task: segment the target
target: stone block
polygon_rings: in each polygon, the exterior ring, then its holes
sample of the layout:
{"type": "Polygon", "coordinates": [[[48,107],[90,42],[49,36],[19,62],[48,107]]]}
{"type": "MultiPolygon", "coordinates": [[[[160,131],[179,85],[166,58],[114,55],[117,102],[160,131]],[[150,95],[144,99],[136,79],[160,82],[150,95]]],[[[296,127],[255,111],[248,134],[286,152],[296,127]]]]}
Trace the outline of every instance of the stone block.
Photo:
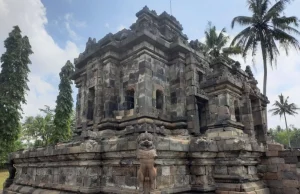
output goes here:
{"type": "Polygon", "coordinates": [[[264,173],[267,172],[267,165],[258,165],[257,167],[257,171],[260,173],[264,173]]]}
{"type": "Polygon", "coordinates": [[[191,166],[190,170],[191,174],[196,175],[205,175],[206,171],[205,166],[191,166]]]}
{"type": "Polygon", "coordinates": [[[241,184],[237,183],[236,184],[234,183],[216,183],[216,190],[226,191],[231,192],[240,192],[241,190],[241,184]]]}
{"type": "Polygon", "coordinates": [[[266,174],[265,172],[263,179],[268,180],[276,180],[280,179],[280,177],[279,173],[275,172],[267,172],[266,174]]]}
{"type": "Polygon", "coordinates": [[[271,143],[267,144],[267,147],[269,151],[282,151],[284,148],[282,144],[276,144],[271,143]]]}
{"type": "Polygon", "coordinates": [[[199,185],[203,186],[205,185],[209,185],[213,183],[213,179],[210,176],[204,175],[199,176],[195,175],[191,175],[191,184],[194,185],[199,185]]]}
{"type": "Polygon", "coordinates": [[[296,172],[286,171],[282,171],[281,174],[282,179],[293,180],[298,180],[298,177],[296,172]]]}
{"type": "Polygon", "coordinates": [[[270,188],[270,193],[273,194],[282,194],[283,193],[283,189],[275,188],[270,188]]]}
{"type": "Polygon", "coordinates": [[[168,187],[170,184],[170,176],[157,176],[156,180],[157,188],[158,189],[168,188],[168,187]]]}
{"type": "Polygon", "coordinates": [[[170,150],[170,140],[166,138],[158,138],[157,143],[156,149],[159,150],[170,150]]]}
{"type": "Polygon", "coordinates": [[[135,150],[137,145],[136,141],[128,141],[128,149],[131,150],[135,150]]]}
{"type": "Polygon", "coordinates": [[[274,151],[266,151],[266,156],[270,157],[274,156],[278,156],[278,151],[276,150],[274,151]]]}
{"type": "Polygon", "coordinates": [[[252,149],[251,144],[243,140],[239,139],[229,139],[225,141],[224,150],[228,151],[237,150],[247,150],[251,151],[252,149]]]}
{"type": "Polygon", "coordinates": [[[183,165],[179,166],[170,166],[171,175],[185,175],[189,173],[187,168],[188,168],[187,166],[183,165]]]}
{"type": "Polygon", "coordinates": [[[191,140],[190,145],[190,151],[198,151],[196,152],[204,151],[217,152],[218,150],[217,141],[201,138],[195,138],[191,140]]]}
{"type": "Polygon", "coordinates": [[[267,166],[267,171],[270,172],[274,173],[278,172],[278,165],[276,164],[271,164],[267,166]]]}
{"type": "Polygon", "coordinates": [[[162,176],[167,176],[171,175],[170,171],[171,173],[170,168],[170,166],[163,166],[161,167],[162,171],[162,176]]]}
{"type": "Polygon", "coordinates": [[[179,140],[170,139],[170,150],[175,151],[188,151],[189,147],[188,143],[183,142],[179,140]]]}
{"type": "Polygon", "coordinates": [[[225,175],[228,174],[227,166],[215,166],[214,169],[214,173],[217,174],[225,175]]]}
{"type": "Polygon", "coordinates": [[[231,175],[238,175],[243,176],[247,174],[247,169],[243,166],[231,166],[233,167],[228,167],[228,173],[231,175]]]}
{"type": "Polygon", "coordinates": [[[253,175],[257,174],[257,170],[256,166],[248,166],[248,173],[249,175],[253,175]]]}
{"type": "Polygon", "coordinates": [[[298,163],[298,159],[297,156],[292,156],[288,157],[284,157],[285,163],[288,164],[297,164],[298,163]]]}
{"type": "Polygon", "coordinates": [[[271,157],[273,158],[270,158],[266,161],[268,161],[268,164],[284,164],[285,162],[283,158],[275,157],[271,157]]]}
{"type": "Polygon", "coordinates": [[[299,194],[299,190],[295,188],[283,188],[282,193],[283,194],[299,194]]]}
{"type": "Polygon", "coordinates": [[[284,188],[299,188],[299,184],[298,180],[283,180],[282,179],[284,188]]]}
{"type": "Polygon", "coordinates": [[[214,193],[219,194],[229,194],[230,191],[229,191],[215,190],[217,191],[214,193]]]}
{"type": "Polygon", "coordinates": [[[273,188],[281,188],[282,190],[283,186],[282,180],[267,180],[267,183],[268,187],[273,188]]]}
{"type": "Polygon", "coordinates": [[[189,175],[175,175],[174,178],[174,183],[176,187],[181,187],[189,184],[189,175]]]}
{"type": "Polygon", "coordinates": [[[264,189],[255,190],[255,193],[258,194],[271,194],[269,188],[262,188],[264,189]]]}
{"type": "Polygon", "coordinates": [[[205,167],[206,169],[206,175],[211,175],[213,170],[213,167],[211,166],[207,166],[205,167]]]}

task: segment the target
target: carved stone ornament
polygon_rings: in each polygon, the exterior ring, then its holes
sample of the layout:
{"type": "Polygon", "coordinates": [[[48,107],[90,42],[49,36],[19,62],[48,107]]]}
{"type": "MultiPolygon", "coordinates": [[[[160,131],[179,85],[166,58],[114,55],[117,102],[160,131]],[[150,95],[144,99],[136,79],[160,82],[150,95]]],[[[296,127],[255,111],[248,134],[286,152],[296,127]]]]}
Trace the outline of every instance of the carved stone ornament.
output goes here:
{"type": "Polygon", "coordinates": [[[137,139],[137,158],[139,159],[140,165],[138,172],[138,179],[139,189],[140,193],[147,194],[154,190],[156,186],[156,184],[155,186],[157,173],[155,166],[154,168],[154,158],[157,156],[155,147],[154,142],[154,136],[146,131],[146,132],[139,135],[137,139]]]}

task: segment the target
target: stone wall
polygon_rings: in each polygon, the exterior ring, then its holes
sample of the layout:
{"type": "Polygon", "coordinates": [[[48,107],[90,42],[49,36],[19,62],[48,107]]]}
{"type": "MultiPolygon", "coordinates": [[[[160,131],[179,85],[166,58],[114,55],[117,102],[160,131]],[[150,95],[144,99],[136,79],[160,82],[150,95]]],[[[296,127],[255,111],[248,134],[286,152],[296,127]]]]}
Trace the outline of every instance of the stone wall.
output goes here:
{"type": "Polygon", "coordinates": [[[284,150],[282,144],[268,143],[268,149],[265,154],[261,161],[261,165],[258,166],[258,171],[262,178],[267,184],[270,189],[271,194],[299,194],[300,183],[299,185],[300,175],[299,161],[300,151],[298,150],[284,150]]]}

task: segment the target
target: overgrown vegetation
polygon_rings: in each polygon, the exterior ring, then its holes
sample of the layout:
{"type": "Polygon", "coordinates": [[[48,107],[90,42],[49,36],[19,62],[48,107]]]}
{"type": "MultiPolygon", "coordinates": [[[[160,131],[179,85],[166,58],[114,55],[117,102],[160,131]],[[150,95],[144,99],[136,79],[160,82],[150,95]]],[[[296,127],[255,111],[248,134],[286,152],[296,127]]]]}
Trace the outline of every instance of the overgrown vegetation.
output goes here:
{"type": "MultiPolygon", "coordinates": [[[[288,102],[289,97],[285,98],[282,94],[277,97],[279,97],[279,101],[277,101],[272,105],[276,108],[270,109],[270,113],[271,111],[273,115],[279,115],[280,117],[284,116],[286,127],[287,132],[288,130],[288,126],[286,116],[287,115],[295,116],[293,115],[298,114],[297,111],[299,109],[296,104],[288,102]]],[[[290,142],[289,135],[288,137],[288,141],[289,147],[291,147],[290,142]]]]}
{"type": "Polygon", "coordinates": [[[21,106],[27,102],[25,97],[26,93],[29,89],[27,84],[28,80],[28,74],[30,71],[28,66],[31,62],[29,56],[33,53],[27,36],[22,36],[20,28],[18,26],[14,26],[8,37],[4,42],[4,46],[6,49],[5,53],[2,54],[1,59],[0,87],[0,156],[0,162],[2,163],[6,158],[8,153],[13,151],[17,149],[18,145],[17,141],[19,137],[21,128],[20,122],[22,110],[21,106]]]}
{"type": "Polygon", "coordinates": [[[211,56],[215,58],[221,56],[226,57],[229,55],[239,54],[241,53],[241,49],[238,47],[234,46],[230,47],[226,47],[227,44],[229,40],[229,36],[226,33],[226,29],[224,28],[218,33],[215,26],[210,22],[208,22],[208,26],[206,30],[205,31],[205,44],[203,44],[203,48],[202,48],[204,53],[211,56]]]}
{"type": "Polygon", "coordinates": [[[271,128],[269,129],[269,133],[274,141],[275,141],[282,144],[287,148],[289,147],[289,138],[290,140],[290,147],[293,148],[300,148],[300,128],[296,128],[296,127],[292,125],[287,129],[289,130],[285,130],[279,126],[278,126],[275,128],[271,128]]]}
{"type": "Polygon", "coordinates": [[[74,72],[74,68],[73,64],[69,61],[68,60],[64,66],[63,66],[59,75],[60,75],[59,93],[57,97],[56,104],[54,122],[54,129],[50,138],[50,142],[55,143],[67,140],[70,138],[71,134],[71,118],[73,109],[72,87],[71,89],[72,81],[70,77],[73,73],[74,72]]]}

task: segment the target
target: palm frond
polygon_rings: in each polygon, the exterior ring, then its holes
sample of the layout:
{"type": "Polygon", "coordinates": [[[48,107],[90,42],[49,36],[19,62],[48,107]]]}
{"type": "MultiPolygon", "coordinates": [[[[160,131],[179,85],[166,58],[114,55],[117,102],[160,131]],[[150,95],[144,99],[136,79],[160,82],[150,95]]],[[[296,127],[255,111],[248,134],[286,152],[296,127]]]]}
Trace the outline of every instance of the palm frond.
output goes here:
{"type": "Polygon", "coordinates": [[[277,64],[277,56],[279,55],[279,51],[276,44],[273,36],[272,35],[272,31],[265,31],[265,38],[266,46],[265,44],[266,49],[267,53],[266,51],[267,59],[268,59],[271,66],[273,65],[273,63],[274,61],[276,66],[277,64]]]}
{"type": "Polygon", "coordinates": [[[229,36],[227,36],[223,33],[226,33],[226,29],[224,27],[219,34],[217,39],[216,41],[216,45],[219,50],[226,45],[229,39],[229,36]]]}
{"type": "Polygon", "coordinates": [[[235,45],[236,43],[236,41],[238,41],[243,38],[249,36],[251,31],[251,27],[248,27],[246,28],[236,35],[233,39],[230,45],[231,46],[235,45]]]}
{"type": "Polygon", "coordinates": [[[250,25],[253,24],[253,19],[252,17],[244,16],[238,16],[234,18],[233,19],[231,23],[231,27],[234,28],[235,23],[237,23],[241,25],[242,26],[250,25]]]}
{"type": "Polygon", "coordinates": [[[289,26],[285,24],[280,24],[275,27],[276,28],[277,28],[281,30],[289,33],[293,33],[300,36],[300,32],[295,28],[289,26]]]}
{"type": "Polygon", "coordinates": [[[234,54],[232,55],[241,54],[242,53],[242,49],[240,47],[234,46],[236,47],[227,47],[222,49],[222,52],[227,55],[234,54]]]}
{"type": "Polygon", "coordinates": [[[247,0],[247,2],[249,10],[251,10],[253,14],[254,13],[259,13],[258,9],[259,11],[259,9],[257,5],[258,5],[258,0],[247,0]]]}
{"type": "Polygon", "coordinates": [[[270,1],[268,0],[263,0],[261,3],[260,9],[261,11],[261,16],[265,15],[265,14],[267,11],[268,7],[270,3],[270,1]]]}
{"type": "Polygon", "coordinates": [[[275,27],[278,26],[285,25],[289,26],[288,25],[292,24],[296,26],[297,28],[299,25],[299,21],[297,17],[295,16],[288,17],[284,16],[280,17],[276,17],[272,19],[272,22],[275,27]]]}
{"type": "Polygon", "coordinates": [[[273,105],[275,108],[269,110],[269,112],[272,112],[272,115],[280,115],[280,117],[285,114],[292,115],[298,114],[296,111],[300,109],[293,103],[289,104],[288,102],[288,98],[290,97],[285,98],[281,93],[278,97],[279,97],[279,101],[276,101],[273,105]]]}
{"type": "Polygon", "coordinates": [[[273,28],[272,34],[275,38],[275,39],[279,41],[280,45],[285,49],[286,53],[287,54],[288,54],[288,50],[290,46],[293,46],[296,50],[300,50],[300,46],[298,40],[292,36],[288,34],[282,30],[275,28],[274,30],[273,28]]]}
{"type": "Polygon", "coordinates": [[[279,17],[280,14],[284,11],[286,4],[290,2],[292,0],[280,0],[276,2],[269,10],[265,15],[263,19],[266,22],[272,19],[272,18],[279,17]]]}

